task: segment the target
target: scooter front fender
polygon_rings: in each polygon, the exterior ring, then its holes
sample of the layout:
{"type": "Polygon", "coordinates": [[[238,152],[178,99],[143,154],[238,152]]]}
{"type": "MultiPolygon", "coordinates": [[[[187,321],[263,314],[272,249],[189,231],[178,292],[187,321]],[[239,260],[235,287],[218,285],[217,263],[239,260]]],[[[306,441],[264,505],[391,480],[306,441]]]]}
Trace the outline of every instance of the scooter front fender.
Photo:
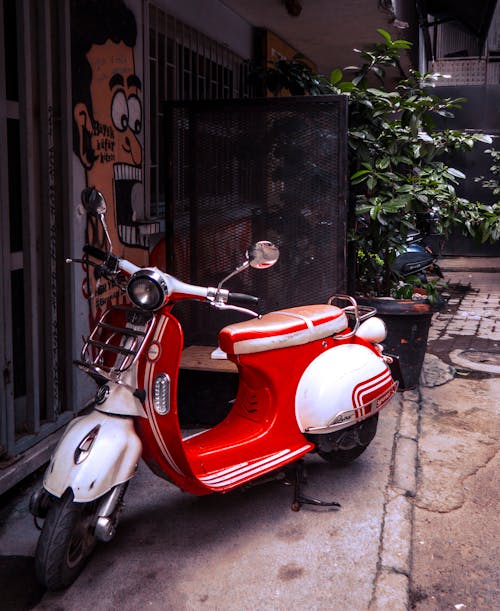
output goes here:
{"type": "Polygon", "coordinates": [[[69,424],[52,456],[44,478],[43,487],[56,497],[61,497],[68,488],[72,489],[75,502],[89,502],[99,498],[115,486],[131,479],[135,473],[142,449],[142,444],[135,431],[133,419],[94,411],[88,415],[77,418],[69,424]]]}

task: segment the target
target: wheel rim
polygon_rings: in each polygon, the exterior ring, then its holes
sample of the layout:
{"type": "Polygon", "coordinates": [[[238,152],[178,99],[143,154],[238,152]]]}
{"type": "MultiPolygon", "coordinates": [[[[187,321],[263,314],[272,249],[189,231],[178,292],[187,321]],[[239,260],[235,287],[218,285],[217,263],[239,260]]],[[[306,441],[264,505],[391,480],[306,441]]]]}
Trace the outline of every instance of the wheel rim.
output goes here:
{"type": "Polygon", "coordinates": [[[95,544],[96,540],[93,534],[93,526],[94,506],[89,507],[85,507],[80,520],[76,524],[66,556],[66,561],[69,568],[73,568],[85,559],[95,544]]]}

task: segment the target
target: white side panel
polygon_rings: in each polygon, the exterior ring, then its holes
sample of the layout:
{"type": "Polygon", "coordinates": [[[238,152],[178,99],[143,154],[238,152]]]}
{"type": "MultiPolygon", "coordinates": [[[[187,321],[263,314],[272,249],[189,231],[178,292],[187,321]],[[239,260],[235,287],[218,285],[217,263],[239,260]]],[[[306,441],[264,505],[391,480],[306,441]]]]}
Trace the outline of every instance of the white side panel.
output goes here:
{"type": "MultiPolygon", "coordinates": [[[[306,369],[298,385],[296,396],[296,418],[301,431],[311,428],[320,428],[329,426],[340,412],[345,412],[360,406],[353,403],[353,393],[355,388],[361,382],[380,376],[390,375],[384,361],[363,345],[349,344],[335,347],[323,353],[312,362],[306,369]]],[[[355,423],[354,411],[351,415],[345,417],[345,426],[355,423]]]]}

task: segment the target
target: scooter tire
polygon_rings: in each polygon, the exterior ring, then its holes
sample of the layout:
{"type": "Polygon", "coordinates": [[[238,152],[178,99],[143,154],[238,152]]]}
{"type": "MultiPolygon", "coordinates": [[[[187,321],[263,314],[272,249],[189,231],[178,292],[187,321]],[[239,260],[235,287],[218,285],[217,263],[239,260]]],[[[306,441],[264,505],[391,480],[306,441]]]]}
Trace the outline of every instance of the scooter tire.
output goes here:
{"type": "Polygon", "coordinates": [[[332,445],[332,450],[325,450],[325,445],[324,441],[318,445],[317,451],[319,456],[331,464],[339,467],[347,465],[356,459],[366,450],[376,434],[378,422],[378,414],[370,418],[354,425],[346,429],[326,436],[328,443],[332,445]]]}
{"type": "Polygon", "coordinates": [[[68,490],[62,497],[52,499],[38,542],[35,554],[35,570],[38,581],[51,592],[66,588],[73,583],[83,569],[97,542],[94,532],[94,519],[98,504],[96,500],[90,503],[74,503],[72,490],[68,490]]]}

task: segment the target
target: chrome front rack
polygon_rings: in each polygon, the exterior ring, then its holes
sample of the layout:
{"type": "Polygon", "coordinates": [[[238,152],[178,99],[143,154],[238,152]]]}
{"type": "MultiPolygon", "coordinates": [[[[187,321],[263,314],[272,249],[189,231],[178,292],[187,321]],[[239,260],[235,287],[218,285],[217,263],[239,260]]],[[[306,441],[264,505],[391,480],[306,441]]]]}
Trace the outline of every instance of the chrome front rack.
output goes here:
{"type": "Polygon", "coordinates": [[[130,368],[136,360],[153,326],[154,315],[128,306],[113,306],[107,309],[95,326],[81,351],[81,359],[74,361],[77,366],[87,372],[109,380],[118,380],[121,374],[130,368]]]}

